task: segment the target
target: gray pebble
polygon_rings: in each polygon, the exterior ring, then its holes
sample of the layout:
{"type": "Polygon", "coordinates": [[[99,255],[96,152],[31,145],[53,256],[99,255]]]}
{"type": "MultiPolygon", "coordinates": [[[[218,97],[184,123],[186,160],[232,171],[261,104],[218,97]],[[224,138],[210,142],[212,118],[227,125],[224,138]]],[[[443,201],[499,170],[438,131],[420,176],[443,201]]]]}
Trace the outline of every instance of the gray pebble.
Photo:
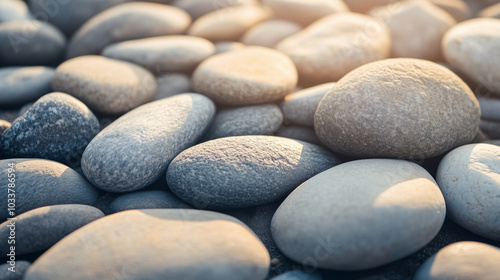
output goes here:
{"type": "Polygon", "coordinates": [[[6,264],[0,265],[0,279],[3,280],[22,280],[24,276],[24,275],[28,269],[30,267],[31,263],[27,261],[15,261],[15,267],[13,268],[14,272],[8,270],[11,266],[8,261],[6,264]]]}
{"type": "Polygon", "coordinates": [[[113,213],[118,212],[135,209],[144,209],[167,208],[192,208],[186,204],[169,192],[158,190],[152,190],[150,191],[141,191],[124,194],[119,196],[110,203],[109,208],[113,213]]]}
{"type": "Polygon", "coordinates": [[[182,93],[187,93],[191,92],[191,84],[190,77],[184,74],[178,73],[170,73],[163,75],[156,77],[156,81],[158,86],[154,100],[157,100],[173,96],[174,95],[182,93]]]}
{"type": "Polygon", "coordinates": [[[54,68],[44,67],[10,67],[0,68],[0,103],[3,106],[19,106],[31,101],[35,101],[43,95],[47,93],[51,92],[51,80],[54,72],[54,68]]]}

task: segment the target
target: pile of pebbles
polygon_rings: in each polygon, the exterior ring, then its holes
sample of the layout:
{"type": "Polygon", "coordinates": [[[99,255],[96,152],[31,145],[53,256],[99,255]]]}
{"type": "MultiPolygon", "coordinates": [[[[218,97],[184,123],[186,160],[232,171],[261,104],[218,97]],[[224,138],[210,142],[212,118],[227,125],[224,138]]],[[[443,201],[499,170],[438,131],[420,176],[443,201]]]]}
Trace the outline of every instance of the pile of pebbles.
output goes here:
{"type": "Polygon", "coordinates": [[[498,279],[500,267],[500,0],[145,0],[1,0],[0,5],[0,250],[0,279],[201,279],[272,280],[371,279],[498,279]]]}

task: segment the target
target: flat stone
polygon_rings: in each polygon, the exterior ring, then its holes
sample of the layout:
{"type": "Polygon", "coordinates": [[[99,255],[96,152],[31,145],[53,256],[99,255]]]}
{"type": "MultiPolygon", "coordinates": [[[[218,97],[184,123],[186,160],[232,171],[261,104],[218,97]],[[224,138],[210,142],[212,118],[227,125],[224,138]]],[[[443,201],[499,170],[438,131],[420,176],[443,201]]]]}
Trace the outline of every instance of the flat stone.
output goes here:
{"type": "Polygon", "coordinates": [[[270,279],[272,280],[321,280],[324,278],[318,273],[309,273],[304,271],[294,270],[295,271],[290,271],[280,275],[273,278],[270,279]]]}
{"type": "Polygon", "coordinates": [[[290,21],[278,20],[270,20],[259,23],[247,31],[243,36],[241,40],[244,44],[249,45],[255,45],[267,47],[272,48],[278,43],[285,38],[290,36],[300,31],[303,28],[297,24],[290,21]]]}
{"type": "Polygon", "coordinates": [[[416,164],[402,160],[380,159],[369,159],[349,162],[332,168],[313,177],[301,185],[290,194],[278,209],[273,218],[271,227],[274,240],[283,253],[292,259],[309,267],[348,271],[364,270],[384,265],[410,255],[423,247],[433,239],[439,231],[444,221],[446,212],[444,199],[432,176],[424,169],[416,164]]]}
{"type": "Polygon", "coordinates": [[[272,102],[281,99],[295,88],[297,81],[297,71],[292,61],[285,55],[277,51],[271,49],[260,47],[247,47],[240,50],[215,55],[202,62],[195,71],[192,77],[192,81],[193,89],[208,96],[218,103],[228,105],[241,106],[272,102]]]}
{"type": "Polygon", "coordinates": [[[27,5],[24,1],[18,0],[5,0],[0,2],[0,23],[11,21],[23,20],[27,20],[32,19],[27,5]]]}
{"type": "Polygon", "coordinates": [[[431,3],[442,9],[447,12],[458,22],[464,21],[469,19],[472,18],[472,13],[467,4],[462,0],[430,0],[431,3]]]}
{"type": "Polygon", "coordinates": [[[476,98],[468,86],[452,72],[437,64],[427,61],[415,59],[389,59],[365,65],[351,72],[338,82],[332,90],[327,93],[319,105],[315,114],[315,131],[322,143],[334,151],[343,154],[358,157],[381,157],[422,159],[437,156],[459,146],[471,142],[478,131],[480,115],[479,105],[476,98]]]}
{"type": "Polygon", "coordinates": [[[197,208],[216,209],[222,209],[243,208],[266,204],[284,197],[304,181],[317,174],[340,163],[337,158],[321,147],[304,142],[271,136],[239,136],[222,138],[202,143],[182,152],[172,161],[167,170],[167,183],[172,191],[183,200],[193,205],[197,208]]]}
{"type": "MultiPolygon", "coordinates": [[[[15,245],[16,251],[16,255],[22,255],[42,251],[48,249],[70,233],[87,224],[105,216],[99,209],[86,205],[68,204],[66,205],[57,205],[41,207],[24,213],[15,217],[15,236],[17,241],[15,245]]],[[[7,241],[11,230],[8,225],[14,220],[10,220],[0,224],[0,237],[7,241]]],[[[8,252],[10,245],[5,242],[1,242],[0,247],[1,252],[8,252]]]]}
{"type": "Polygon", "coordinates": [[[500,147],[495,145],[485,144],[470,144],[455,149],[446,155],[440,163],[437,174],[436,179],[446,200],[448,216],[459,225],[479,235],[493,240],[500,241],[500,223],[498,207],[500,200],[500,147]]]}
{"type": "MultiPolygon", "coordinates": [[[[14,215],[9,215],[6,206],[0,213],[0,220],[4,221],[7,218],[44,206],[62,204],[79,204],[92,205],[97,199],[99,195],[98,190],[91,185],[80,175],[75,171],[65,165],[52,161],[40,159],[8,159],[4,160],[0,160],[1,175],[0,180],[0,189],[3,193],[7,194],[9,168],[8,164],[15,163],[15,176],[16,205],[14,215]]],[[[3,205],[7,205],[7,195],[4,195],[0,200],[3,205]]]]}
{"type": "Polygon", "coordinates": [[[11,123],[7,121],[3,120],[0,120],[0,136],[8,129],[11,127],[11,123]]]}
{"type": "Polygon", "coordinates": [[[141,191],[124,194],[119,196],[111,202],[109,206],[110,210],[114,213],[128,210],[137,209],[145,209],[168,208],[192,208],[186,204],[169,192],[158,190],[152,190],[150,191],[141,191]]]}
{"type": "Polygon", "coordinates": [[[194,20],[206,14],[211,12],[220,10],[224,8],[231,7],[250,5],[254,5],[258,4],[258,0],[226,0],[222,1],[218,0],[173,0],[171,5],[175,6],[189,13],[194,20]]]}
{"type": "Polygon", "coordinates": [[[481,118],[493,121],[497,121],[500,122],[500,101],[499,99],[480,97],[478,100],[481,110],[481,118]]]}
{"type": "Polygon", "coordinates": [[[31,264],[30,262],[26,261],[17,261],[16,259],[15,265],[14,272],[7,270],[11,267],[9,263],[4,264],[0,265],[0,279],[5,280],[22,280],[25,273],[28,269],[31,264]]]}
{"type": "Polygon", "coordinates": [[[35,101],[36,100],[45,94],[51,92],[51,80],[55,69],[48,67],[38,66],[36,67],[10,67],[0,68],[0,103],[3,106],[16,106],[23,105],[31,101],[35,101]]]}
{"type": "Polygon", "coordinates": [[[277,136],[303,141],[318,145],[322,145],[315,132],[313,129],[306,127],[297,126],[291,125],[281,127],[277,132],[276,135],[277,136]]]}
{"type": "Polygon", "coordinates": [[[274,17],[295,22],[305,27],[318,20],[321,18],[332,14],[344,12],[348,12],[349,10],[345,3],[340,0],[311,0],[307,1],[285,0],[262,0],[263,4],[271,8],[273,12],[274,17]]]}
{"type": "Polygon", "coordinates": [[[82,156],[82,167],[85,175],[97,188],[112,192],[126,192],[140,189],[152,183],[165,173],[167,167],[174,157],[197,142],[215,114],[215,106],[211,100],[199,94],[183,94],[152,102],[137,108],[119,118],[104,129],[90,142],[82,156]]]}
{"type": "Polygon", "coordinates": [[[105,217],[90,224],[66,237],[35,261],[26,274],[24,280],[47,279],[105,279],[120,278],[160,280],[168,278],[190,280],[200,279],[211,280],[229,279],[240,280],[264,280],[268,272],[270,259],[267,251],[259,239],[241,222],[229,216],[213,212],[194,210],[168,209],[157,209],[153,210],[132,210],[105,217]]]}
{"type": "Polygon", "coordinates": [[[0,148],[5,155],[10,157],[39,158],[49,159],[69,164],[71,157],[80,157],[87,145],[99,131],[99,122],[92,112],[81,102],[75,98],[64,93],[52,93],[45,95],[36,102],[21,116],[16,119],[8,130],[4,132],[1,139],[0,148]]]}
{"type": "Polygon", "coordinates": [[[155,94],[154,100],[157,100],[173,96],[182,93],[187,93],[191,92],[191,81],[190,77],[184,74],[180,73],[169,73],[156,77],[157,89],[156,96],[155,94]]]}
{"type": "Polygon", "coordinates": [[[107,47],[103,50],[102,55],[106,57],[127,61],[137,64],[147,69],[156,74],[161,74],[167,72],[192,72],[200,62],[215,53],[215,46],[209,41],[205,39],[191,36],[172,35],[127,41],[111,45],[107,47]]]}
{"type": "Polygon", "coordinates": [[[104,11],[92,17],[81,26],[72,38],[69,43],[66,55],[67,58],[72,58],[77,56],[99,54],[108,45],[118,42],[157,36],[182,34],[190,24],[191,20],[188,14],[182,10],[171,6],[154,3],[131,2],[115,6],[104,11]]]}
{"type": "Polygon", "coordinates": [[[96,112],[115,115],[124,113],[143,104],[152,100],[156,92],[157,88],[156,82],[154,76],[147,70],[141,67],[131,63],[107,58],[99,56],[84,56],[71,59],[66,61],[57,67],[52,80],[52,88],[57,91],[65,92],[79,99],[96,112]]]}

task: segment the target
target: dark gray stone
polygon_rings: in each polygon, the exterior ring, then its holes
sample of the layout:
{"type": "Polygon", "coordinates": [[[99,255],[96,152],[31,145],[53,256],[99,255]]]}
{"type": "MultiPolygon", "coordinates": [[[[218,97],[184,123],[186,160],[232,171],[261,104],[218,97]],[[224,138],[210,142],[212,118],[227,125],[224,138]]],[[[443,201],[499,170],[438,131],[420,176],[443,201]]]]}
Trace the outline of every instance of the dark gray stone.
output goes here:
{"type": "Polygon", "coordinates": [[[322,145],[322,144],[319,140],[314,130],[310,128],[298,126],[288,125],[290,126],[285,126],[279,129],[276,134],[277,136],[289,138],[303,141],[318,145],[322,145]]]}
{"type": "Polygon", "coordinates": [[[142,191],[124,194],[119,196],[111,202],[109,207],[112,212],[117,212],[135,209],[145,209],[168,208],[192,208],[186,204],[172,194],[168,192],[159,190],[152,190],[150,191],[142,191]]]}
{"type": "MultiPolygon", "coordinates": [[[[13,228],[15,232],[15,241],[16,255],[22,255],[42,251],[47,249],[72,232],[81,227],[97,219],[104,217],[104,214],[98,209],[94,207],[86,205],[69,204],[67,205],[59,205],[47,206],[31,210],[15,217],[17,220],[10,220],[6,221],[0,225],[0,238],[3,240],[8,240],[10,232],[13,228]],[[12,222],[14,222],[14,227],[11,229],[12,222]]],[[[0,242],[0,252],[7,254],[10,246],[7,242],[0,242]]]]}
{"type": "MultiPolygon", "coordinates": [[[[4,160],[0,160],[0,192],[8,194],[8,176],[10,167],[7,165],[15,162],[15,183],[16,199],[14,215],[10,215],[7,207],[2,207],[0,214],[0,220],[3,221],[7,218],[19,215],[30,210],[44,206],[62,204],[81,204],[92,205],[97,199],[99,195],[98,190],[91,185],[80,175],[69,167],[59,163],[52,161],[40,159],[8,159],[4,160]]],[[[1,205],[8,205],[7,200],[7,195],[2,195],[0,198],[1,205]]]]}
{"type": "Polygon", "coordinates": [[[11,127],[11,123],[7,121],[3,120],[0,120],[0,136],[9,128],[11,127]]]}
{"type": "Polygon", "coordinates": [[[317,273],[310,273],[302,271],[296,270],[294,271],[290,271],[273,278],[270,280],[321,280],[323,279],[321,275],[317,273]]]}
{"type": "Polygon", "coordinates": [[[28,157],[49,159],[54,160],[68,164],[74,164],[74,158],[79,158],[87,145],[99,131],[99,124],[97,119],[91,111],[81,102],[72,96],[62,93],[53,93],[45,95],[41,98],[22,116],[16,119],[12,124],[11,128],[6,131],[2,136],[2,141],[0,144],[0,149],[6,156],[13,157],[28,157]]]}
{"type": "Polygon", "coordinates": [[[24,275],[28,269],[30,267],[31,263],[27,261],[16,261],[15,263],[14,272],[8,270],[11,266],[9,263],[1,265],[0,266],[0,279],[3,280],[22,280],[24,276],[24,275]]]}
{"type": "Polygon", "coordinates": [[[4,22],[20,20],[29,20],[31,17],[27,4],[23,1],[19,0],[4,0],[0,2],[0,23],[4,22]]]}
{"type": "Polygon", "coordinates": [[[242,208],[266,204],[284,197],[306,180],[315,175],[340,163],[338,159],[325,149],[309,143],[273,136],[239,136],[222,138],[206,142],[186,150],[174,159],[167,170],[167,183],[173,192],[183,200],[198,208],[221,209],[242,208]]]}
{"type": "Polygon", "coordinates": [[[55,69],[48,67],[7,67],[5,68],[0,68],[0,102],[1,106],[19,106],[38,99],[45,94],[51,92],[51,80],[55,69]]]}

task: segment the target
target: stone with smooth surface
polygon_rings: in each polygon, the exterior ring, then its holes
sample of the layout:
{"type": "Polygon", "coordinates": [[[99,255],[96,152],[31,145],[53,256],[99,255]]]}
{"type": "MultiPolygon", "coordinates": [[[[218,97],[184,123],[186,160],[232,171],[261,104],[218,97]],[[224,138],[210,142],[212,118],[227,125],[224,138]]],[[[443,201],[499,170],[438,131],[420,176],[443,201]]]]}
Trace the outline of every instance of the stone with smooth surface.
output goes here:
{"type": "Polygon", "coordinates": [[[157,89],[156,96],[155,94],[154,100],[158,100],[182,93],[186,93],[191,92],[191,81],[190,77],[184,74],[180,73],[169,73],[156,77],[157,89]]]}
{"type": "Polygon", "coordinates": [[[480,124],[480,128],[489,138],[494,139],[500,139],[500,121],[485,119],[481,119],[480,124]]]}
{"type": "Polygon", "coordinates": [[[37,67],[10,67],[0,68],[0,102],[1,106],[17,106],[26,104],[28,102],[35,101],[43,95],[47,93],[51,92],[51,80],[55,69],[48,67],[39,66],[37,67]]]}
{"type": "Polygon", "coordinates": [[[294,0],[262,0],[263,4],[271,8],[274,17],[290,21],[295,22],[305,27],[318,20],[323,17],[336,13],[348,12],[349,10],[345,3],[340,0],[310,0],[306,1],[294,0]]]}
{"type": "Polygon", "coordinates": [[[177,208],[192,208],[186,204],[169,192],[158,190],[152,190],[150,191],[141,191],[129,193],[121,195],[116,198],[110,203],[109,208],[113,213],[118,212],[135,209],[177,208]]]}
{"type": "Polygon", "coordinates": [[[30,12],[27,5],[24,1],[18,0],[4,0],[0,2],[0,23],[4,22],[20,20],[27,20],[31,19],[30,12]]]}
{"type": "Polygon", "coordinates": [[[481,11],[479,15],[481,17],[495,18],[500,19],[500,3],[497,3],[481,11]]]}
{"type": "Polygon", "coordinates": [[[285,38],[290,36],[298,32],[302,29],[299,25],[290,21],[278,20],[270,20],[259,23],[247,31],[243,36],[241,40],[243,44],[250,45],[255,45],[267,47],[272,48],[278,43],[285,38]]]}
{"type": "Polygon", "coordinates": [[[491,98],[479,97],[478,100],[481,110],[481,118],[484,119],[500,122],[500,100],[498,99],[491,98]]]}
{"type": "Polygon", "coordinates": [[[324,96],[336,83],[326,83],[297,91],[286,96],[284,100],[281,104],[281,106],[285,119],[295,124],[309,126],[314,126],[314,115],[318,105],[324,96]]]}
{"type": "Polygon", "coordinates": [[[258,4],[258,0],[223,0],[225,1],[217,0],[173,0],[171,5],[175,6],[189,13],[194,20],[202,16],[211,12],[223,9],[229,7],[241,6],[250,5],[254,5],[258,4]]]}

